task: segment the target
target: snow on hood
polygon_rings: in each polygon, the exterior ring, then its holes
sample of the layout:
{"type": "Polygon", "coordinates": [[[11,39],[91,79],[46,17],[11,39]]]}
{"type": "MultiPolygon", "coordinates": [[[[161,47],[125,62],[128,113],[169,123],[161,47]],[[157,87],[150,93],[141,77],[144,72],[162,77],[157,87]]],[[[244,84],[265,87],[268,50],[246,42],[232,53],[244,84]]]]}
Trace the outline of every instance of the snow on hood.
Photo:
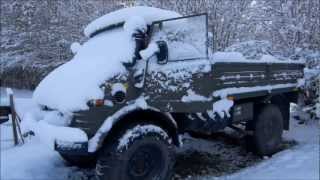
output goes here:
{"type": "Polygon", "coordinates": [[[143,18],[147,24],[151,24],[154,21],[178,17],[182,16],[181,15],[175,12],[161,9],[152,7],[140,6],[135,6],[137,7],[124,8],[107,14],[91,22],[84,30],[84,34],[88,37],[89,37],[97,31],[98,31],[104,28],[115,24],[122,23],[129,19],[130,17],[134,16],[138,16],[143,18]]]}
{"type": "Polygon", "coordinates": [[[90,39],[82,45],[73,59],[57,68],[42,80],[34,92],[33,97],[36,102],[41,105],[45,105],[53,109],[56,109],[62,112],[70,112],[78,110],[83,110],[87,109],[87,102],[91,99],[98,99],[104,97],[104,91],[98,87],[105,81],[121,73],[127,72],[122,63],[131,61],[134,53],[135,44],[130,34],[121,28],[117,28],[100,34],[90,39]]]}

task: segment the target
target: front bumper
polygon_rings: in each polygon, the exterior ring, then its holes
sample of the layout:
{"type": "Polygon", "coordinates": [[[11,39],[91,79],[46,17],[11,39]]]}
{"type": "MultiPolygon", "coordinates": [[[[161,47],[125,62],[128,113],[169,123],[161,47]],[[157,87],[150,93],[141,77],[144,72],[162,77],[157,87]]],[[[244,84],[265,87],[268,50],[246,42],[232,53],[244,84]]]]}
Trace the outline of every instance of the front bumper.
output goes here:
{"type": "Polygon", "coordinates": [[[58,140],[55,140],[54,145],[54,150],[62,154],[82,155],[86,155],[89,154],[88,151],[88,142],[70,142],[58,140]]]}
{"type": "Polygon", "coordinates": [[[36,136],[38,136],[41,141],[48,146],[57,151],[60,153],[68,154],[72,153],[73,154],[87,154],[88,152],[88,137],[86,133],[82,130],[78,128],[69,127],[50,124],[42,120],[38,122],[34,121],[29,125],[31,125],[31,129],[29,130],[33,131],[36,136]]]}

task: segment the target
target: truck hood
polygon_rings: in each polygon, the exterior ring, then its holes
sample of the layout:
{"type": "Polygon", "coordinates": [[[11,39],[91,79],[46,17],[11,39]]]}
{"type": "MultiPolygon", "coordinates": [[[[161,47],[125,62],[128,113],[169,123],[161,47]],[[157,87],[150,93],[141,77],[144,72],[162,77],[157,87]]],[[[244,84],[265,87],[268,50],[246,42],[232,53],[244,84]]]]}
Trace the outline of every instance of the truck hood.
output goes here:
{"type": "Polygon", "coordinates": [[[82,45],[75,56],[68,62],[60,66],[47,75],[40,83],[34,91],[33,98],[37,103],[62,112],[71,112],[79,110],[84,110],[88,109],[87,102],[91,99],[98,99],[104,97],[104,92],[99,86],[109,79],[119,74],[127,72],[122,63],[131,61],[134,53],[135,44],[130,35],[123,30],[123,28],[118,28],[100,34],[90,39],[82,45]]]}

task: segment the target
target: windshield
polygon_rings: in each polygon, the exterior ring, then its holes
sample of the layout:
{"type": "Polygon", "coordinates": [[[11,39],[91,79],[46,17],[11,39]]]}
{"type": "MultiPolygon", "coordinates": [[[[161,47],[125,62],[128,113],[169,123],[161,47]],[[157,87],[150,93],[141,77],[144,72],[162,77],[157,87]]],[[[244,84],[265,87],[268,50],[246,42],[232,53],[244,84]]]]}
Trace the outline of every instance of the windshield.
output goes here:
{"type": "Polygon", "coordinates": [[[169,61],[186,60],[198,59],[207,58],[207,22],[206,24],[207,18],[206,14],[202,14],[204,15],[199,15],[177,18],[170,20],[159,21],[153,24],[152,29],[153,35],[151,41],[155,42],[161,40],[166,41],[168,46],[169,52],[169,61]]]}
{"type": "Polygon", "coordinates": [[[93,99],[100,99],[104,97],[104,93],[99,86],[107,80],[119,74],[127,72],[123,64],[131,61],[134,53],[135,45],[131,35],[124,31],[122,27],[119,27],[99,34],[91,38],[80,47],[76,55],[68,62],[57,68],[42,80],[34,92],[34,99],[38,104],[45,105],[53,109],[56,109],[62,112],[68,112],[78,110],[83,110],[87,109],[87,101],[93,99]]]}

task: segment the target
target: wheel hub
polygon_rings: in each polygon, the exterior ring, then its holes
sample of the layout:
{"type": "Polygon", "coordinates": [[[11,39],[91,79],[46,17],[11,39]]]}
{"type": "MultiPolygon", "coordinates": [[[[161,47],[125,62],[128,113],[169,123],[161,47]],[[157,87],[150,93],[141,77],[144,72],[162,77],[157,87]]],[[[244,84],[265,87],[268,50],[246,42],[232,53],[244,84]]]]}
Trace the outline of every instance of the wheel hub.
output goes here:
{"type": "MultiPolygon", "coordinates": [[[[156,165],[157,165],[156,160],[157,157],[155,157],[156,153],[155,151],[154,151],[150,148],[144,147],[140,147],[142,148],[138,148],[133,154],[129,161],[129,167],[130,165],[129,169],[128,167],[129,173],[132,177],[144,177],[148,176],[148,174],[154,170],[156,165]]],[[[161,163],[159,162],[158,162],[159,164],[161,163]]]]}

